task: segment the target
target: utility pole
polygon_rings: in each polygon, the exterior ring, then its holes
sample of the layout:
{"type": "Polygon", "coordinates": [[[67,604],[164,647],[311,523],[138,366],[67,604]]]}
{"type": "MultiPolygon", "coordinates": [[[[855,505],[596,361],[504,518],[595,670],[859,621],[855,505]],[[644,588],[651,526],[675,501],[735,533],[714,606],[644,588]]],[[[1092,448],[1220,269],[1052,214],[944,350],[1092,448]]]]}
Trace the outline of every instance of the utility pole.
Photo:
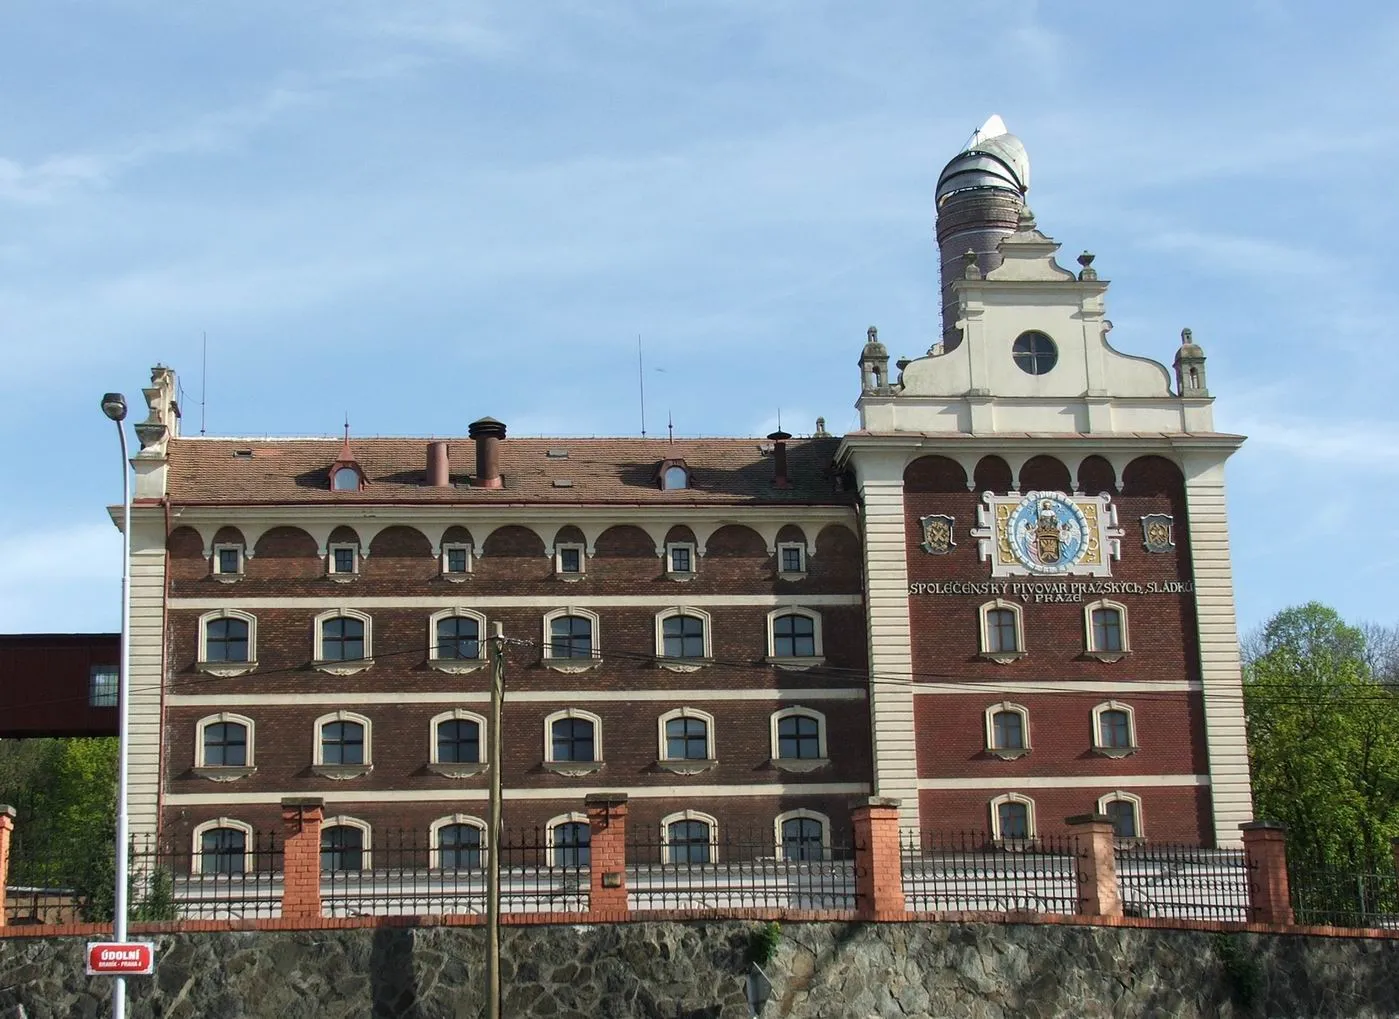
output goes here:
{"type": "Polygon", "coordinates": [[[488,993],[487,1019],[501,1019],[500,944],[500,848],[502,828],[501,735],[501,718],[504,689],[504,640],[502,624],[495,620],[491,639],[492,670],[491,705],[488,736],[490,784],[487,890],[487,928],[488,948],[487,971],[488,993]]]}

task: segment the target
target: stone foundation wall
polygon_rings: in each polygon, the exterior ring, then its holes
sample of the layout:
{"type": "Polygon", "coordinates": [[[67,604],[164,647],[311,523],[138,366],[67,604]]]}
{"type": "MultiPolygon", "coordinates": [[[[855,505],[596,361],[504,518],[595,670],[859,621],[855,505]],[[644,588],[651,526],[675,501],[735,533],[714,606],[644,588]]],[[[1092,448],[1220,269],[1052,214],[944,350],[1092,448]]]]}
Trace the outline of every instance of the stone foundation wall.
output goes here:
{"type": "MultiPolygon", "coordinates": [[[[1399,941],[1058,925],[796,923],[783,926],[775,955],[766,967],[773,992],[761,1015],[802,1019],[975,1017],[979,1019],[1133,1017],[1399,1017],[1399,941]]],[[[155,936],[159,961],[154,977],[130,978],[132,1019],[477,1019],[484,1004],[483,928],[403,928],[283,932],[180,933],[155,936]]],[[[505,1015],[511,1019],[743,1019],[751,1014],[746,997],[749,950],[760,924],[737,922],[656,923],[597,926],[507,927],[502,933],[505,1015]]],[[[110,980],[83,976],[83,938],[0,939],[0,1019],[84,1019],[109,1015],[110,980]]]]}

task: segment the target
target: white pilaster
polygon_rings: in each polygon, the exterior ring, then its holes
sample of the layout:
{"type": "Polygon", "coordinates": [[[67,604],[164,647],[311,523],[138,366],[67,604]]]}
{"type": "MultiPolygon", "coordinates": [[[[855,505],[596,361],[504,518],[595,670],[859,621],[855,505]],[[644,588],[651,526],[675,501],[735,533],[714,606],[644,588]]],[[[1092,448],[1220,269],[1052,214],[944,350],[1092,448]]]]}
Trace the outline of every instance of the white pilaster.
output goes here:
{"type": "Polygon", "coordinates": [[[132,518],[131,609],[129,700],[129,827],[132,835],[155,834],[159,823],[159,800],[161,787],[162,707],[166,556],[164,518],[160,510],[135,511],[132,518]]]}
{"type": "Polygon", "coordinates": [[[1190,545],[1195,587],[1207,750],[1216,840],[1219,845],[1236,847],[1242,844],[1239,825],[1253,819],[1245,720],[1242,697],[1241,670],[1227,524],[1224,473],[1224,454],[1196,454],[1185,456],[1186,490],[1190,545]]]}
{"type": "Polygon", "coordinates": [[[904,456],[863,456],[856,461],[863,507],[863,533],[866,593],[874,795],[901,800],[901,823],[911,827],[919,825],[919,811],[908,591],[907,544],[903,487],[904,456]]]}

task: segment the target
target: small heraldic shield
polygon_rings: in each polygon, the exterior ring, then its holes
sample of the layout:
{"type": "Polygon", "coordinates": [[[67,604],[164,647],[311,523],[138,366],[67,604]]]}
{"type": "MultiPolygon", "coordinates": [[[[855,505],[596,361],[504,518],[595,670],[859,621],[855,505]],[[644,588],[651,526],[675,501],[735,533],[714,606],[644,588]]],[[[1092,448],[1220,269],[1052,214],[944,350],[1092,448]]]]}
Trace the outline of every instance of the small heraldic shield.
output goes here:
{"type": "Polygon", "coordinates": [[[946,515],[928,515],[920,519],[923,535],[922,548],[928,553],[934,555],[946,555],[955,545],[953,530],[956,518],[946,515]]]}
{"type": "Polygon", "coordinates": [[[1166,514],[1151,514],[1142,517],[1144,545],[1148,553],[1161,554],[1168,553],[1176,547],[1173,538],[1173,516],[1166,514]]]}

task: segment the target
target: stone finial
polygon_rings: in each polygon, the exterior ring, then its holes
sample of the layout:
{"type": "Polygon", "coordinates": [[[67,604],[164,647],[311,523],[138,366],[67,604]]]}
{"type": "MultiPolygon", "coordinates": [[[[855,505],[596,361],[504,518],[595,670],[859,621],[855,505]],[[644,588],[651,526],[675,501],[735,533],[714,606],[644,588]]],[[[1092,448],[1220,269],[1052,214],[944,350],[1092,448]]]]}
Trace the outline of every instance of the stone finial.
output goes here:
{"type": "Polygon", "coordinates": [[[870,326],[867,331],[867,342],[863,348],[859,362],[861,373],[861,385],[863,393],[889,393],[888,364],[889,357],[886,346],[879,341],[876,326],[870,326]]]}
{"type": "Polygon", "coordinates": [[[1194,342],[1192,330],[1184,327],[1181,333],[1181,345],[1175,355],[1174,364],[1177,380],[1178,394],[1182,396],[1209,396],[1205,373],[1206,358],[1202,347],[1194,342]]]}
{"type": "Polygon", "coordinates": [[[817,416],[814,436],[819,438],[830,437],[826,429],[826,419],[822,416],[817,416]]]}
{"type": "Polygon", "coordinates": [[[1019,213],[1017,225],[1017,232],[1028,232],[1036,229],[1037,223],[1032,210],[1028,205],[1024,205],[1021,209],[1019,213]]]}
{"type": "Polygon", "coordinates": [[[977,264],[977,255],[974,250],[968,249],[962,256],[964,261],[963,278],[969,280],[979,280],[983,278],[983,275],[977,264]]]}
{"type": "Polygon", "coordinates": [[[1082,268],[1078,276],[1079,281],[1089,281],[1098,279],[1098,272],[1091,267],[1095,259],[1095,255],[1085,249],[1076,259],[1082,268]]]}
{"type": "Polygon", "coordinates": [[[164,458],[167,439],[179,436],[180,410],[176,399],[177,381],[173,370],[163,365],[158,364],[151,369],[151,385],[141,390],[148,406],[148,418],[134,426],[142,450],[136,455],[148,458],[164,458]]]}

